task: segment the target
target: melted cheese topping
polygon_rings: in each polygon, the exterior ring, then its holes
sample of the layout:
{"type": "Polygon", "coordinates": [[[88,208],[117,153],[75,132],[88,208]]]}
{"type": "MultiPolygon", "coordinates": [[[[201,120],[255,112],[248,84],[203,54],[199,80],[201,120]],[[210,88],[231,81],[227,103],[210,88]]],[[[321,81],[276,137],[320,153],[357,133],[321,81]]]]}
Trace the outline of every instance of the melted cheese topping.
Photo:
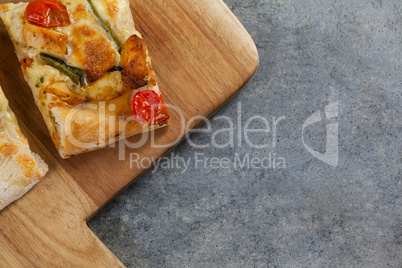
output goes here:
{"type": "Polygon", "coordinates": [[[101,1],[97,0],[93,0],[93,4],[101,18],[106,22],[111,30],[115,35],[121,45],[133,34],[137,35],[141,37],[140,33],[136,31],[134,25],[129,2],[128,0],[105,0],[101,1]]]}

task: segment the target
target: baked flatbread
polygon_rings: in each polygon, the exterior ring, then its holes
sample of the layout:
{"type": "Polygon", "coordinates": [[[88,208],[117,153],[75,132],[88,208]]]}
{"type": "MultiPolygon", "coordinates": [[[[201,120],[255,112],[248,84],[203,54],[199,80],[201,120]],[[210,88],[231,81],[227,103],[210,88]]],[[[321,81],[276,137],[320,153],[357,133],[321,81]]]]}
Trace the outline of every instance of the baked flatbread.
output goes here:
{"type": "Polygon", "coordinates": [[[36,0],[29,3],[9,4],[0,5],[0,15],[12,39],[24,76],[31,89],[37,105],[42,114],[52,138],[62,158],[98,149],[118,140],[168,125],[170,118],[159,89],[146,45],[135,28],[128,0],[36,0]]]}
{"type": "Polygon", "coordinates": [[[48,171],[48,167],[39,156],[31,152],[27,140],[21,132],[15,116],[8,106],[8,102],[0,87],[0,210],[23,195],[35,185],[48,171]]]}

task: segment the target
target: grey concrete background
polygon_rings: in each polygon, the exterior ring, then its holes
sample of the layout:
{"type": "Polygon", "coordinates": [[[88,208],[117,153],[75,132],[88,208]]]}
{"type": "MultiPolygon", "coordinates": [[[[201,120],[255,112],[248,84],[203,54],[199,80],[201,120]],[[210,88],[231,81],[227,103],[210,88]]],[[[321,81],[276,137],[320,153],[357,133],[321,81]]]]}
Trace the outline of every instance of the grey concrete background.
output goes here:
{"type": "MultiPolygon", "coordinates": [[[[224,0],[247,29],[255,41],[260,55],[260,68],[253,80],[238,96],[215,116],[228,116],[236,121],[238,102],[242,105],[243,123],[253,115],[261,115],[267,118],[287,116],[278,129],[276,148],[253,149],[248,146],[220,149],[216,148],[194,149],[186,142],[177,147],[171,155],[192,159],[188,170],[182,174],[180,168],[164,169],[148,172],[89,222],[89,226],[128,267],[402,267],[401,131],[402,45],[402,4],[400,0],[339,0],[224,0]],[[316,111],[337,100],[339,104],[339,166],[332,167],[316,159],[305,150],[301,136],[302,123],[316,111]],[[195,167],[194,154],[201,153],[210,158],[250,154],[254,157],[264,157],[270,152],[286,159],[286,169],[242,168],[219,169],[211,167],[203,168],[195,167]]],[[[325,152],[325,126],[327,121],[310,127],[305,134],[306,143],[320,151],[325,152]]],[[[256,143],[268,142],[273,137],[271,132],[254,134],[249,137],[256,143]]],[[[199,143],[210,143],[212,136],[199,133],[191,137],[199,143]]],[[[224,120],[211,120],[212,130],[228,127],[224,120]]],[[[217,138],[223,143],[227,137],[223,134],[217,138]]]]}

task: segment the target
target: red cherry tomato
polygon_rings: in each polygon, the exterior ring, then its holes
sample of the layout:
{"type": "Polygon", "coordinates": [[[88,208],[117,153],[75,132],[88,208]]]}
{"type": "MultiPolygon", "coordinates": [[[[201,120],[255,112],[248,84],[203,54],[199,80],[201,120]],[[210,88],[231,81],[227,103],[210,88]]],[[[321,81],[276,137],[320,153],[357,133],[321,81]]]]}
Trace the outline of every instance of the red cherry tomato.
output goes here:
{"type": "Polygon", "coordinates": [[[66,26],[71,24],[66,6],[65,6],[56,0],[34,0],[27,5],[26,10],[26,19],[30,22],[41,26],[48,27],[53,27],[66,26]]]}
{"type": "Polygon", "coordinates": [[[162,125],[168,123],[170,119],[166,106],[161,96],[154,91],[150,90],[144,90],[136,93],[131,101],[132,115],[134,119],[144,123],[148,122],[152,125],[157,124],[162,125]]]}

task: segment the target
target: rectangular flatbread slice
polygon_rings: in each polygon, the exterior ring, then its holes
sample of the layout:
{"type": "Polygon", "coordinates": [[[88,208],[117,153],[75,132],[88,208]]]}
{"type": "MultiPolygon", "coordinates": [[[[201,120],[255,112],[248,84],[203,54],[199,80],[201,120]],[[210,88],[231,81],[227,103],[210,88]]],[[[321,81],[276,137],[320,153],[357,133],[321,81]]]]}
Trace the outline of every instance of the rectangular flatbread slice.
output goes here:
{"type": "Polygon", "coordinates": [[[21,132],[15,116],[9,107],[8,102],[0,86],[0,210],[1,210],[14,201],[18,199],[34,186],[47,172],[48,168],[44,161],[36,154],[31,152],[27,140],[21,132]]]}
{"type": "Polygon", "coordinates": [[[157,83],[155,71],[152,67],[147,48],[141,36],[135,29],[128,0],[36,0],[29,3],[7,4],[0,5],[0,15],[12,39],[24,76],[30,87],[37,105],[42,114],[54,143],[62,158],[98,149],[118,140],[169,125],[170,118],[157,83]]]}

